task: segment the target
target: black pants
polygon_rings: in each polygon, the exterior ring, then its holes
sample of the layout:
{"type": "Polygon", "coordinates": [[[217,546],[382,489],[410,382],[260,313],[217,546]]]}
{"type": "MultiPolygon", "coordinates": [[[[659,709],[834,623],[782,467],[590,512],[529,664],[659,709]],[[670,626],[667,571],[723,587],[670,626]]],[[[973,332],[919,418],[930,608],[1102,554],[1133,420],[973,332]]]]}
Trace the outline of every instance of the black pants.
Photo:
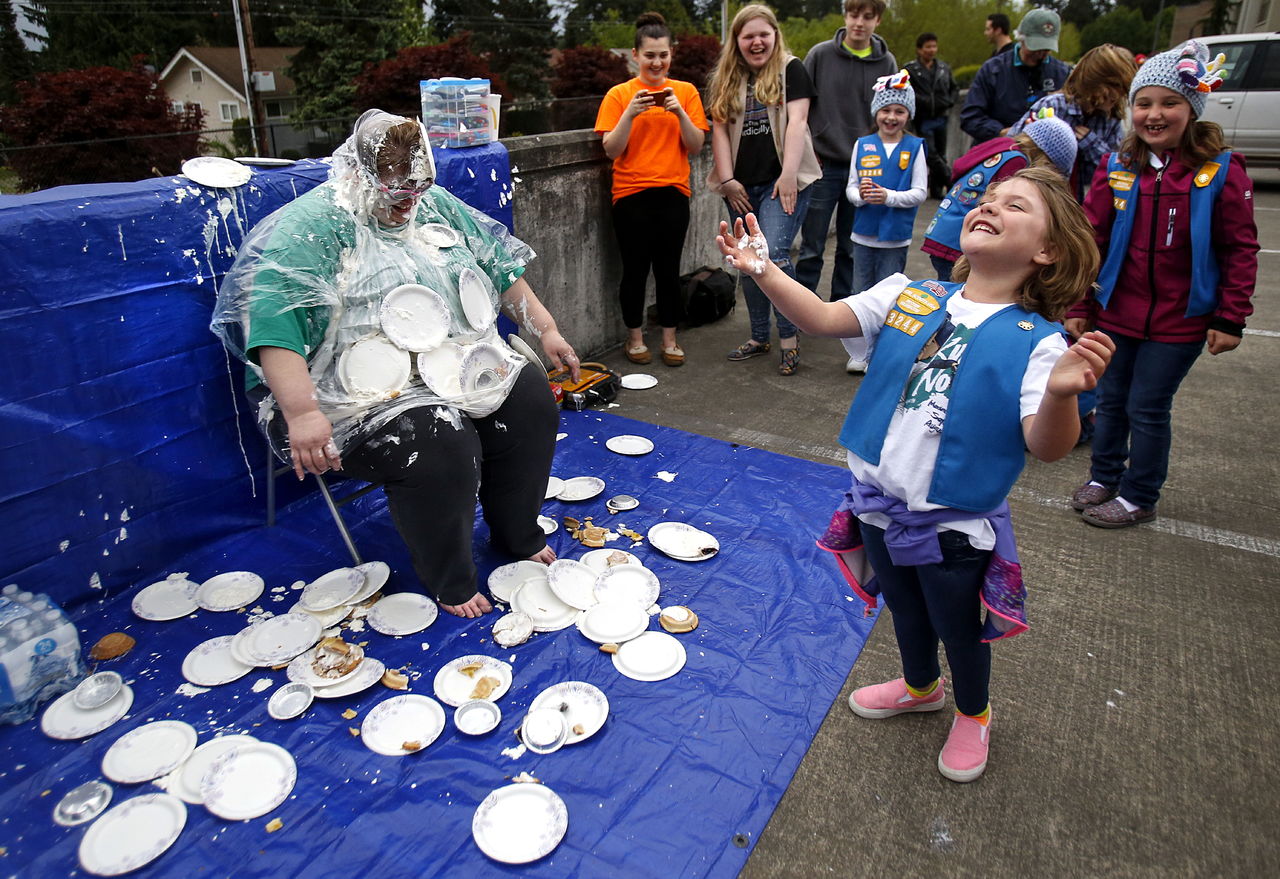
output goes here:
{"type": "Polygon", "coordinates": [[[444,407],[419,407],[400,415],[343,456],[343,475],[384,485],[393,522],[410,551],[415,572],[428,592],[447,605],[463,604],[476,594],[476,571],[472,551],[475,503],[478,497],[496,549],[514,558],[527,558],[546,547],[545,534],[537,523],[555,450],[558,410],[544,375],[534,368],[522,369],[507,400],[493,415],[473,419],[444,407]]]}
{"type": "Polygon", "coordinates": [[[659,324],[666,329],[676,327],[684,316],[679,290],[679,273],[681,257],[690,217],[689,198],[673,186],[647,189],[620,199],[613,204],[612,215],[623,267],[619,294],[624,323],[629,330],[643,327],[646,284],[651,266],[654,276],[659,324]]]}
{"type": "Polygon", "coordinates": [[[989,701],[990,645],[982,642],[980,588],[992,551],[972,548],[966,535],[951,530],[939,533],[943,559],[939,564],[900,567],[893,564],[884,542],[884,530],[859,522],[867,558],[876,573],[885,602],[891,613],[906,682],[917,689],[926,687],[941,676],[937,650],[940,639],[947,654],[956,708],[973,716],[985,710],[989,701]]]}

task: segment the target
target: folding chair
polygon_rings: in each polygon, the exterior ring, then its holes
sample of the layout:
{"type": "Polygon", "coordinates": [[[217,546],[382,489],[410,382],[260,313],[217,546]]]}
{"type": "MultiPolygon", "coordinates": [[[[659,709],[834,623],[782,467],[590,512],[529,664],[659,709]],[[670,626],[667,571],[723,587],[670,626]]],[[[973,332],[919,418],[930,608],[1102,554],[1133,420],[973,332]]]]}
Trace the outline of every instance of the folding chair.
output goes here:
{"type": "MultiPolygon", "coordinates": [[[[362,559],[349,530],[340,512],[340,507],[360,498],[378,488],[378,484],[368,484],[357,490],[340,498],[335,498],[324,476],[319,474],[313,474],[328,509],[347,549],[356,565],[362,564],[362,559]]],[[[266,482],[267,516],[267,526],[275,526],[275,480],[280,476],[294,471],[290,464],[274,465],[274,458],[268,458],[268,474],[266,482]]]]}

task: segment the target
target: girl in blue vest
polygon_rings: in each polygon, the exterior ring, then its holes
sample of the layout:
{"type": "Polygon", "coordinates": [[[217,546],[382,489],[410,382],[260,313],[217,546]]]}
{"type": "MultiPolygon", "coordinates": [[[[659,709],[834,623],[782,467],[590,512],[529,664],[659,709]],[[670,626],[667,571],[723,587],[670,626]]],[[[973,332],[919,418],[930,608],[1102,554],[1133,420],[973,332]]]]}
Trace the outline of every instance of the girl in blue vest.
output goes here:
{"type": "Polygon", "coordinates": [[[870,362],[841,432],[853,483],[821,544],[836,553],[862,544],[876,578],[856,586],[870,604],[881,591],[892,614],[904,677],[854,691],[850,709],[867,719],[943,709],[945,697],[937,653],[939,640],[946,649],[957,710],[937,767],[946,778],[963,782],[977,778],[986,766],[991,716],[989,703],[990,641],[1025,630],[1024,595],[1006,497],[1024,465],[1024,447],[1041,460],[1054,461],[1070,452],[1080,431],[1075,395],[1093,388],[1108,364],[1113,344],[1104,333],[1088,332],[1069,348],[1057,322],[1093,279],[1099,262],[1090,227],[1062,178],[1054,172],[1031,167],[990,188],[965,221],[954,282],[914,282],[896,273],[862,294],[826,303],[768,262],[768,250],[753,216],[721,230],[718,244],[729,265],[751,272],[762,290],[803,332],[844,339],[849,352],[870,362]]]}
{"type": "Polygon", "coordinates": [[[1073,335],[1095,327],[1107,333],[1117,346],[1113,367],[1100,389],[1089,480],[1074,492],[1070,502],[1088,524],[1104,528],[1122,528],[1153,520],[1170,459],[1172,402],[1179,385],[1206,346],[1213,356],[1239,346],[1256,281],[1258,241],[1253,215],[1252,187],[1241,156],[1228,150],[1218,125],[1198,119],[1209,94],[1221,85],[1221,58],[1211,61],[1206,48],[1192,41],[1147,60],[1130,86],[1133,129],[1119,149],[1100,164],[1084,206],[1104,258],[1096,292],[1069,313],[1066,327],[1073,335]]]}
{"type": "MultiPolygon", "coordinates": [[[[905,132],[915,110],[915,98],[906,69],[895,74],[881,77],[874,83],[871,109],[876,131],[855,141],[846,196],[857,208],[853,227],[854,267],[853,291],[867,290],[883,279],[905,268],[915,216],[928,191],[928,169],[923,139],[905,132]]],[[[851,374],[865,371],[866,363],[850,358],[846,368],[851,374]]]]}

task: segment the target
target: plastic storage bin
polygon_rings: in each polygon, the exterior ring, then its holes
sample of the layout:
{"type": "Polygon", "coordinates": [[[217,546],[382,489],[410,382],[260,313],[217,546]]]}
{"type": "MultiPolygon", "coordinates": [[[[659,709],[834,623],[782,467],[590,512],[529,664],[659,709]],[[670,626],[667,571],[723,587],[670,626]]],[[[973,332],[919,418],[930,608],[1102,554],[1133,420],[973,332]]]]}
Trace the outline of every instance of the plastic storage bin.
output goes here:
{"type": "Polygon", "coordinates": [[[464,147],[490,143],[496,136],[491,123],[492,117],[487,100],[490,94],[490,84],[488,79],[468,79],[445,78],[420,81],[422,120],[432,148],[464,147]]]}

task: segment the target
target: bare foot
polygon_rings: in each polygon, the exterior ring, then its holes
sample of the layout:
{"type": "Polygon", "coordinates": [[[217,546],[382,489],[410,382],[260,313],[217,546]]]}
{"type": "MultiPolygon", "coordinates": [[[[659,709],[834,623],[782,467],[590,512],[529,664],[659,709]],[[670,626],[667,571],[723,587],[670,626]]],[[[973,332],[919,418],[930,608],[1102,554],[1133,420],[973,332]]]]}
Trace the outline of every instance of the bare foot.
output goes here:
{"type": "Polygon", "coordinates": [[[547,565],[556,560],[557,556],[555,552],[550,546],[546,546],[543,550],[529,557],[530,560],[547,565]]]}
{"type": "Polygon", "coordinates": [[[445,611],[453,615],[466,618],[474,618],[490,612],[493,607],[483,594],[477,592],[475,596],[467,602],[457,605],[439,604],[445,611]]]}

